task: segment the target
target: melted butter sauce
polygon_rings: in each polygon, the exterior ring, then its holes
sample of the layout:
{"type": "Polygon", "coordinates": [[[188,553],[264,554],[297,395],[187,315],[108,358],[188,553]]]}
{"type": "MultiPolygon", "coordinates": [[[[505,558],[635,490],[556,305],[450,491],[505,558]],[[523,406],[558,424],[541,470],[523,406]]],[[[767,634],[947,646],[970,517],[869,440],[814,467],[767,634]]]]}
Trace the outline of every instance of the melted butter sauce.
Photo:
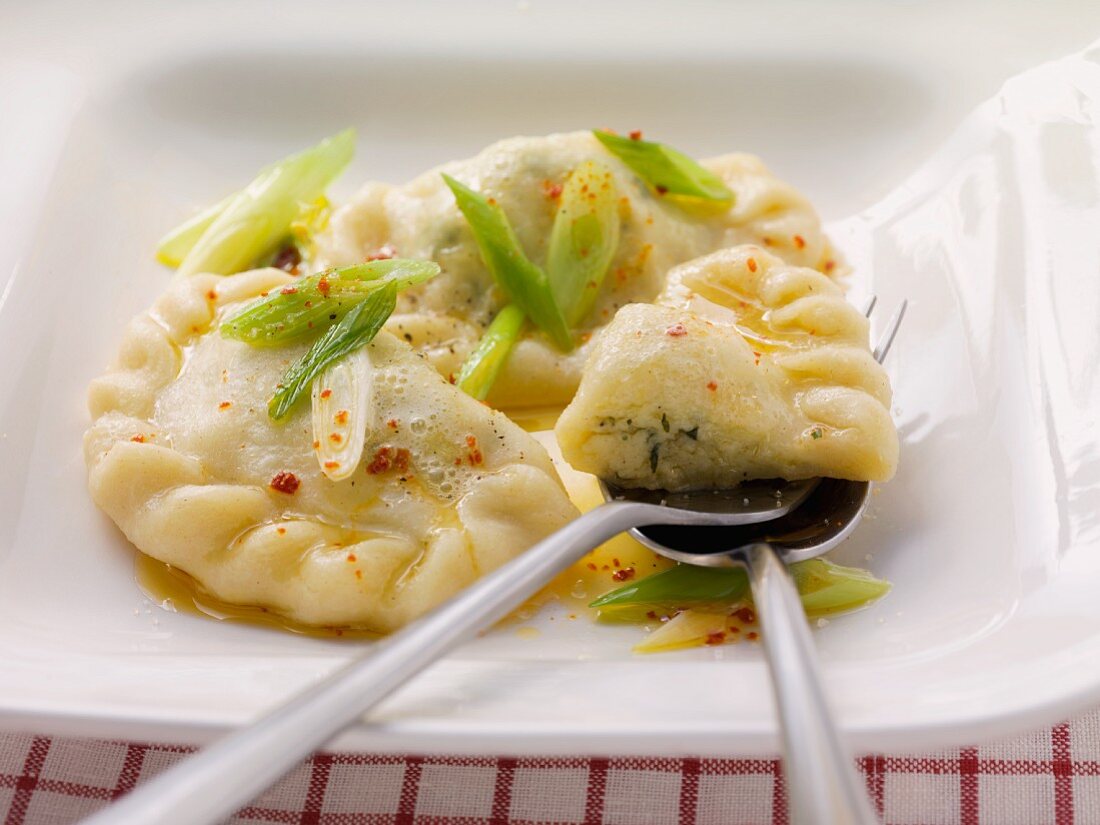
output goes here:
{"type": "MultiPolygon", "coordinates": [[[[605,543],[565,571],[503,621],[509,625],[528,621],[544,606],[554,604],[574,618],[585,616],[595,619],[596,611],[588,607],[589,602],[608,591],[671,566],[671,562],[657,555],[624,533],[605,543]]],[[[185,572],[139,552],[135,559],[135,580],[144,594],[162,609],[223,621],[273,629],[327,639],[376,640],[381,634],[359,629],[302,625],[261,606],[243,606],[222,601],[206,592],[196,580],[185,572]]],[[[548,449],[571,499],[582,513],[598,506],[603,500],[595,477],[575,471],[564,462],[551,432],[563,408],[552,408],[533,408],[509,413],[510,418],[536,437],[548,449]]],[[[536,628],[520,627],[516,632],[521,638],[530,639],[540,635],[536,628]]]]}
{"type": "Polygon", "coordinates": [[[239,623],[327,639],[374,640],[381,635],[370,631],[346,628],[309,626],[300,624],[262,607],[237,605],[221,601],[207,593],[191,576],[179,569],[138,552],[135,559],[135,581],[148,598],[163,609],[228,622],[239,623]]]}

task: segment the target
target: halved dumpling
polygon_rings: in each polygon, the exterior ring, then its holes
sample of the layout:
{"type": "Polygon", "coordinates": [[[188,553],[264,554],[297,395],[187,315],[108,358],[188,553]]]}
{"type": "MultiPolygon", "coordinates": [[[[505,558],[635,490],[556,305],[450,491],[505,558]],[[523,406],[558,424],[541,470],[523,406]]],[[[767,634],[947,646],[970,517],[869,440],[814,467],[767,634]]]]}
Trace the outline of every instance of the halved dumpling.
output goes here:
{"type": "Polygon", "coordinates": [[[262,606],[303,624],[392,631],[434,607],[480,576],[528,548],[576,516],[544,449],[521,428],[451,386],[403,341],[383,332],[369,346],[372,415],[362,459],[350,477],[334,482],[324,474],[316,456],[308,399],[283,422],[270,420],[266,404],[287,367],[305,347],[255,348],[221,337],[217,324],[226,307],[289,283],[290,275],[268,268],[227,277],[197,276],[179,281],[127,330],[115,366],[91,385],[89,403],[95,421],[84,437],[91,496],[141,551],[187,572],[215,597],[231,603],[262,606]]]}
{"type": "Polygon", "coordinates": [[[748,245],[724,250],[675,268],[657,305],[636,304],[624,307],[601,335],[588,362],[577,395],[558,421],[556,432],[564,457],[575,467],[625,486],[675,490],[730,487],[748,478],[805,478],[817,476],[883,481],[894,475],[899,443],[889,412],[890,390],[886,374],[869,352],[867,319],[846,302],[838,286],[816,270],[788,265],[760,247],[748,245]]]}
{"type": "Polygon", "coordinates": [[[750,242],[765,245],[790,262],[822,269],[832,269],[834,257],[812,205],[794,188],[774,177],[758,158],[740,152],[701,162],[725,181],[736,197],[727,209],[688,210],[657,195],[588,131],[537,137],[516,137],[496,143],[472,159],[449,163],[402,186],[369,182],[351,202],[334,213],[329,230],[316,240],[319,258],[323,265],[352,264],[379,253],[435,260],[444,271],[430,282],[402,293],[388,329],[420,350],[443,375],[458,374],[464,360],[505,300],[482,262],[471,231],[439,173],[446,172],[501,204],[529,258],[543,266],[562,186],[577,166],[593,159],[610,169],[620,200],[621,235],[618,248],[591,314],[578,325],[578,350],[565,355],[532,329],[515,346],[488,399],[494,406],[505,407],[566,403],[576,390],[589,346],[583,343],[591,333],[607,324],[620,307],[633,302],[654,300],[664,286],[666,273],[674,266],[720,248],[750,242]]]}

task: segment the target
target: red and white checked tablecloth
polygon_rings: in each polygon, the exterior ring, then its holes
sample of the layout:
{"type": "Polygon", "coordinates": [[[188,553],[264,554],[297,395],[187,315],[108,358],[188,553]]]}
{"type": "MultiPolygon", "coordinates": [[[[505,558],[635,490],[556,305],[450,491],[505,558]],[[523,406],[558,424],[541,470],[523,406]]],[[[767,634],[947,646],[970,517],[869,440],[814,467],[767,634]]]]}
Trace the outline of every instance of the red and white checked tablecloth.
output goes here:
{"type": "MultiPolygon", "coordinates": [[[[314,823],[318,825],[396,825],[580,823],[622,823],[626,825],[788,823],[783,780],[777,759],[610,758],[489,758],[317,753],[229,821],[233,823],[314,823]]],[[[1099,709],[1073,721],[997,744],[910,756],[867,756],[858,761],[880,815],[891,825],[980,825],[1100,824],[1100,713],[1099,709]]],[[[0,813],[6,812],[5,825],[65,825],[76,822],[185,756],[190,748],[0,733],[0,813]]]]}

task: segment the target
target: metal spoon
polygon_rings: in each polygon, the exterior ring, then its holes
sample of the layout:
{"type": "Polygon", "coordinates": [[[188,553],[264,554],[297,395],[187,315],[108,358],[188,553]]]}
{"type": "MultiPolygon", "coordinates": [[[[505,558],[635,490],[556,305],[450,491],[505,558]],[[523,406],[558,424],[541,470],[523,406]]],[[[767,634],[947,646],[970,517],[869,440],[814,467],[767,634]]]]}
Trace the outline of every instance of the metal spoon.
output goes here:
{"type": "MultiPolygon", "coordinates": [[[[744,567],[749,578],[782,731],[791,821],[803,825],[854,823],[865,825],[879,821],[870,808],[865,788],[831,720],[809,630],[799,596],[786,564],[816,557],[839,545],[857,527],[871,491],[868,483],[824,479],[798,509],[775,521],[742,527],[683,527],[649,526],[629,531],[653,551],[682,563],[711,567],[744,567]]],[[[606,497],[630,501],[632,492],[604,485],[606,497]]]]}

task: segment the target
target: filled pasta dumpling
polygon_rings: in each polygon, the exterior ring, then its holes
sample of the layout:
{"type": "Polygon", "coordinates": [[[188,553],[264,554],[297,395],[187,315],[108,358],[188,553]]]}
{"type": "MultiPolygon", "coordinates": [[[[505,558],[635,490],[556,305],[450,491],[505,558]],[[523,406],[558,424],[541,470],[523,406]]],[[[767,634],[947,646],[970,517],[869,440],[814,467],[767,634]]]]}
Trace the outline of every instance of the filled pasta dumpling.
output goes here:
{"type": "Polygon", "coordinates": [[[370,401],[363,451],[351,473],[326,474],[316,456],[318,447],[308,402],[279,422],[268,416],[268,401],[288,366],[306,346],[251,347],[218,334],[220,319],[242,302],[287,286],[294,279],[278,269],[262,269],[229,276],[197,275],[178,280],[148,313],[137,317],[127,328],[115,366],[91,384],[89,402],[94,422],[84,438],[91,496],[142,552],[185,571],[214,596],[230,603],[261,606],[307,625],[348,626],[384,632],[396,629],[442,602],[481,575],[514,557],[576,516],[543,447],[507,418],[457,391],[404,341],[382,331],[364,350],[370,401]]]}
{"type": "Polygon", "coordinates": [[[321,265],[347,265],[383,254],[428,259],[440,263],[442,275],[402,294],[387,328],[425,354],[441,375],[456,375],[496,313],[508,302],[483,263],[473,234],[440,172],[447,173],[501,206],[527,255],[538,265],[544,264],[563,187],[572,172],[589,161],[609,170],[618,205],[619,241],[592,307],[574,331],[579,348],[567,354],[554,347],[545,336],[531,330],[518,341],[488,397],[490,404],[505,408],[568,402],[576,389],[592,336],[627,303],[652,301],[664,288],[666,275],[671,267],[730,245],[750,242],[763,245],[790,262],[823,270],[832,269],[834,258],[812,205],[795,189],[774,177],[759,159],[749,154],[731,154],[702,162],[702,166],[722,180],[733,194],[732,202],[716,208],[687,209],[654,191],[589,131],[537,137],[517,137],[498,142],[471,159],[449,163],[402,186],[369,182],[352,201],[335,212],[328,229],[315,240],[321,265]]]}
{"type": "Polygon", "coordinates": [[[675,490],[732,487],[748,477],[798,479],[819,476],[884,482],[894,474],[898,453],[898,438],[888,411],[891,391],[885,372],[868,350],[868,320],[845,300],[840,288],[817,270],[790,265],[758,246],[744,245],[717,252],[675,268],[657,303],[625,306],[596,342],[577,395],[558,421],[556,432],[564,456],[573,466],[625,486],[675,490]]]}

